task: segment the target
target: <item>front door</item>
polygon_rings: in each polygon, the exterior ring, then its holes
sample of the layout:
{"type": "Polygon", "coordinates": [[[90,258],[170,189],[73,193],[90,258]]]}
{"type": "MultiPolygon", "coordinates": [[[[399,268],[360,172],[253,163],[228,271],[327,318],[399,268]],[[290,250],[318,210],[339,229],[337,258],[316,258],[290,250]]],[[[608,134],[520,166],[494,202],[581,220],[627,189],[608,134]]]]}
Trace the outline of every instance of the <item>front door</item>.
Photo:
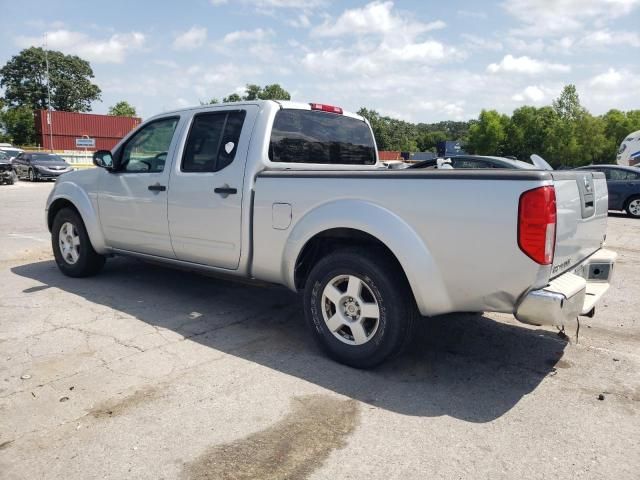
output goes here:
{"type": "Polygon", "coordinates": [[[137,132],[115,153],[116,172],[104,171],[100,183],[100,191],[98,199],[101,225],[108,246],[119,249],[170,258],[175,258],[170,241],[167,219],[167,198],[170,168],[177,142],[176,139],[180,116],[174,116],[156,120],[144,126],[137,132]]]}
{"type": "Polygon", "coordinates": [[[219,107],[194,115],[184,147],[176,158],[170,181],[168,215],[172,245],[177,259],[227,269],[237,269],[240,257],[243,186],[244,173],[250,138],[258,109],[256,105],[244,105],[236,107],[219,107]]]}

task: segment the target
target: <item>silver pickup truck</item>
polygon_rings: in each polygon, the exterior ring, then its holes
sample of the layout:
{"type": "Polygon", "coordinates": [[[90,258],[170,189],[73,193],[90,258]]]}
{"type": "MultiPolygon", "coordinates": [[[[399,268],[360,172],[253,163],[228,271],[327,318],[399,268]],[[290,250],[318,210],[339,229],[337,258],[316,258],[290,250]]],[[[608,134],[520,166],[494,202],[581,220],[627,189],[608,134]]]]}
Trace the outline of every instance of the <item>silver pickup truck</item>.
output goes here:
{"type": "Polygon", "coordinates": [[[607,219],[607,190],[604,174],[586,171],[384,169],[379,162],[371,128],[363,118],[329,105],[263,101],[207,106],[168,112],[149,119],[120,142],[112,152],[98,150],[93,159],[98,168],[63,174],[48,198],[46,216],[56,262],[63,274],[79,277],[96,274],[110,255],[129,255],[177,266],[277,283],[303,294],[306,321],[322,348],[336,360],[360,368],[370,367],[399,352],[409,339],[416,318],[454,312],[509,312],[525,323],[540,325],[570,325],[581,315],[593,315],[596,303],[608,289],[616,254],[604,249],[607,219]]]}

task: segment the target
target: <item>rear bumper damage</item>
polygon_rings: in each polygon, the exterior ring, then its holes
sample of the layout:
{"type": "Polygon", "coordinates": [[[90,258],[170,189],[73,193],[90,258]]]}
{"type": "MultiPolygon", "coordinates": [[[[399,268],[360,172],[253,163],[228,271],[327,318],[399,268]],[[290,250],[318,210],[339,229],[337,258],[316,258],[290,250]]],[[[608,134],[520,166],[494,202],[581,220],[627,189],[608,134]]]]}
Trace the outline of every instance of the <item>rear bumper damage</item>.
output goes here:
{"type": "Polygon", "coordinates": [[[577,317],[581,315],[593,316],[596,304],[609,288],[617,255],[614,251],[601,249],[572,270],[552,280],[545,288],[528,292],[522,299],[516,308],[515,317],[524,323],[536,325],[568,325],[576,321],[577,317]]]}

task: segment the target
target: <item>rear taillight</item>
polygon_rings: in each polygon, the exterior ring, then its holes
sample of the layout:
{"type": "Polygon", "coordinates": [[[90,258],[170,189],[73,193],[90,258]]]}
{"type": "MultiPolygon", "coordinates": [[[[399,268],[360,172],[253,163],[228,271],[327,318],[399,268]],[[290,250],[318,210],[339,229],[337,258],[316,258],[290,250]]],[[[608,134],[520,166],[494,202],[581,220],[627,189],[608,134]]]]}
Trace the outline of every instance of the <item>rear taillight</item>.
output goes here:
{"type": "Polygon", "coordinates": [[[344,110],[340,107],[329,105],[317,103],[310,103],[311,110],[316,110],[333,113],[338,114],[342,114],[344,110]]]}
{"type": "Polygon", "coordinates": [[[552,265],[556,240],[556,227],[557,219],[555,190],[553,186],[544,186],[524,192],[520,197],[518,219],[518,245],[523,252],[537,263],[543,265],[552,265]]]}

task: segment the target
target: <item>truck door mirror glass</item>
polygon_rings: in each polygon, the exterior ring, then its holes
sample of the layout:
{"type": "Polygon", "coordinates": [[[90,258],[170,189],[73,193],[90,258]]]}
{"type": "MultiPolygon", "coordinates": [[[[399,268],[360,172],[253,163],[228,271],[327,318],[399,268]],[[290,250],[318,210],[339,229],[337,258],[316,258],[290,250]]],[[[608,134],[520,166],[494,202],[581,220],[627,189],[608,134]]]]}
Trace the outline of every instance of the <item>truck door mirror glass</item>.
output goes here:
{"type": "Polygon", "coordinates": [[[113,165],[113,160],[110,151],[104,150],[98,150],[93,155],[93,163],[97,166],[103,168],[110,169],[113,165]]]}

